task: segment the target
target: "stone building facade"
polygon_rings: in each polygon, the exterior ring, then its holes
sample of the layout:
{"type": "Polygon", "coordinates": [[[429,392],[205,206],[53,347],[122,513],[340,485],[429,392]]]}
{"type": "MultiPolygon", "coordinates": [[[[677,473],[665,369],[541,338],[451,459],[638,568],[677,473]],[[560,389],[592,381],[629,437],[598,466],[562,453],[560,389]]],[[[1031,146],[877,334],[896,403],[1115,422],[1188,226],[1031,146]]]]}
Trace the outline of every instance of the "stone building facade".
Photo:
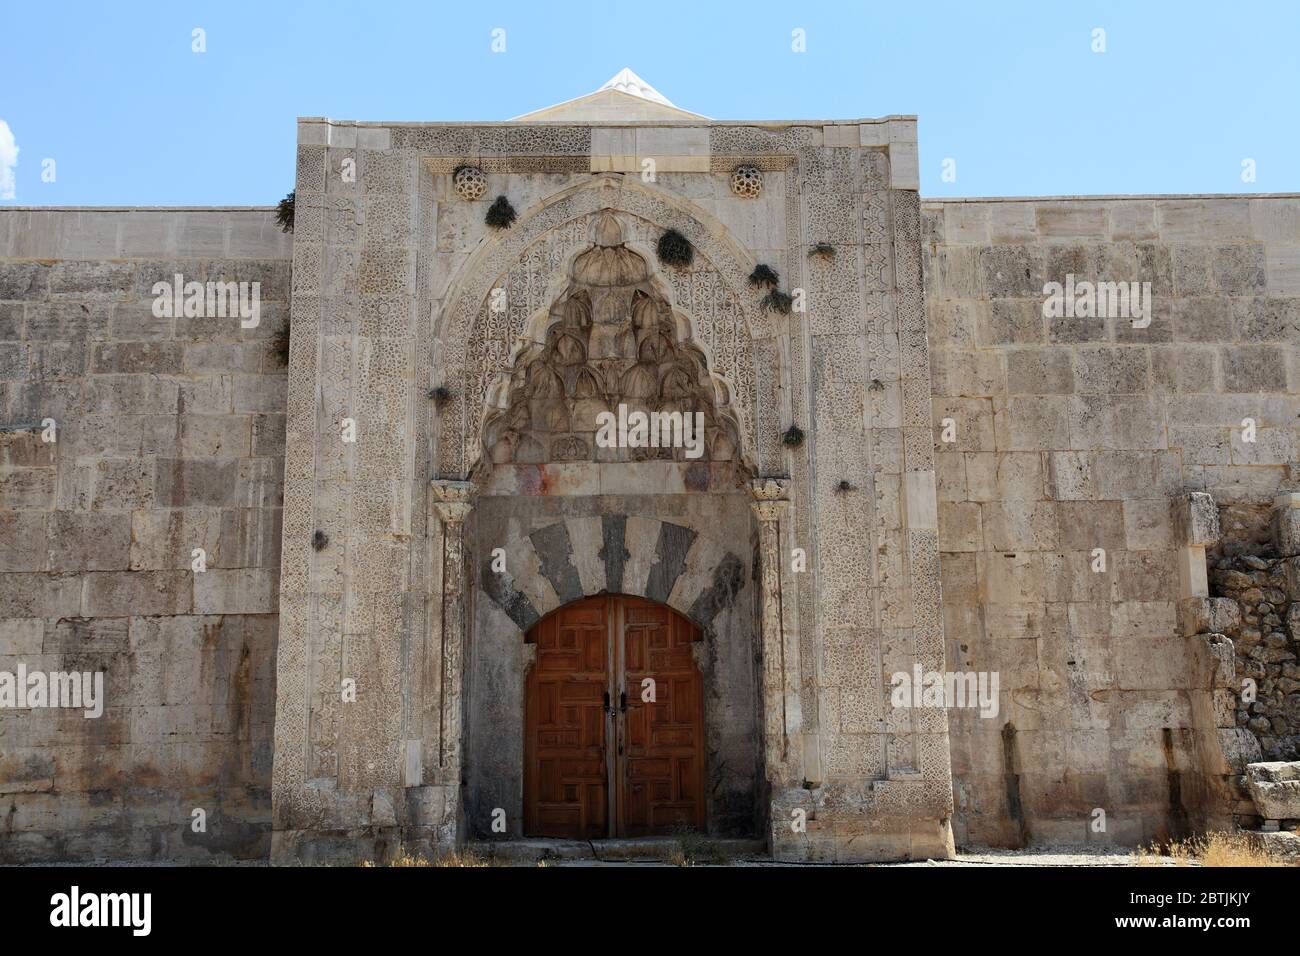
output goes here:
{"type": "Polygon", "coordinates": [[[693,826],[715,836],[761,837],[777,860],[840,861],[949,856],[955,844],[1134,843],[1251,819],[1257,811],[1241,781],[1248,760],[1293,758],[1300,727],[1300,546],[1300,198],[1287,196],[921,201],[914,119],[722,123],[686,113],[629,76],[593,95],[506,123],[424,124],[299,120],[294,234],[281,234],[270,210],[0,210],[0,368],[5,388],[0,500],[0,669],[104,670],[108,695],[102,719],[40,708],[0,710],[0,860],[263,857],[279,862],[351,861],[536,835],[545,826],[638,834],[637,806],[664,832],[671,806],[699,808],[693,826]],[[154,314],[152,289],[173,277],[261,282],[261,322],[154,314]],[[544,685],[609,748],[598,774],[571,754],[542,680],[589,636],[626,665],[614,675],[544,685]],[[1150,282],[1149,318],[1045,315],[1044,287],[1069,282],[1150,282]],[[595,423],[620,409],[701,416],[700,448],[608,446],[595,423]],[[992,707],[898,706],[896,675],[996,675],[992,707]],[[639,718],[662,739],[633,760],[639,718]],[[577,615],[618,594],[618,619],[577,615]],[[660,666],[663,701],[638,696],[660,666]],[[652,663],[632,664],[634,630],[652,663]],[[499,196],[514,214],[488,224],[499,196]]]}

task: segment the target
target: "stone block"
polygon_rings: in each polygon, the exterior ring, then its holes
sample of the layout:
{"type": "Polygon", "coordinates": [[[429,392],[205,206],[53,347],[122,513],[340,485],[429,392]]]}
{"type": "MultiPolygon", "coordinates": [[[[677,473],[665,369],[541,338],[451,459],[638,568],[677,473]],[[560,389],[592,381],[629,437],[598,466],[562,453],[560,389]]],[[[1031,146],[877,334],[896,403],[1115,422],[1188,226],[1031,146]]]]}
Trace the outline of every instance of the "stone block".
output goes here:
{"type": "Polygon", "coordinates": [[[1228,598],[1187,597],[1179,601],[1178,606],[1179,631],[1186,637],[1201,634],[1222,634],[1226,636],[1233,636],[1239,631],[1241,624],[1240,608],[1236,601],[1228,598]]]}
{"type": "Polygon", "coordinates": [[[227,219],[223,210],[193,210],[182,215],[176,230],[176,249],[178,255],[187,257],[220,256],[226,254],[226,243],[227,219]]]}
{"type": "Polygon", "coordinates": [[[1174,521],[1167,498],[1129,498],[1122,504],[1125,511],[1125,547],[1133,551],[1164,550],[1174,548],[1174,521]]]}
{"type": "Polygon", "coordinates": [[[1242,198],[1205,199],[1173,199],[1156,203],[1156,216],[1160,237],[1168,241],[1197,241],[1208,237],[1219,238],[1248,238],[1252,235],[1249,200],[1242,198]]]}
{"type": "Polygon", "coordinates": [[[1038,233],[1045,238],[1059,237],[1066,238],[1094,238],[1101,239],[1107,237],[1107,212],[1105,204],[1074,201],[1059,204],[1043,203],[1036,204],[1036,220],[1038,233]]]}
{"type": "Polygon", "coordinates": [[[194,611],[201,614],[274,614],[278,608],[278,569],[211,569],[201,574],[194,575],[194,611]]]}
{"type": "Polygon", "coordinates": [[[1152,382],[1156,391],[1194,392],[1213,392],[1219,390],[1217,370],[1217,348],[1199,348],[1179,345],[1175,346],[1156,346],[1151,351],[1152,382]]]}
{"type": "Polygon", "coordinates": [[[1111,555],[1114,570],[1113,583],[1113,598],[1119,602],[1172,598],[1178,586],[1178,575],[1174,554],[1167,552],[1121,552],[1111,555]]]}
{"type": "Polygon", "coordinates": [[[1287,352],[1270,345],[1225,346],[1221,351],[1224,390],[1231,392],[1287,392],[1287,352]]]}
{"type": "Polygon", "coordinates": [[[1234,442],[1231,430],[1223,427],[1202,427],[1194,425],[1170,424],[1168,439],[1170,448],[1181,450],[1186,465],[1223,465],[1231,463],[1234,442]]]}
{"type": "Polygon", "coordinates": [[[1071,353],[1068,348],[1028,348],[1009,351],[1006,356],[1007,368],[1007,393],[1012,394],[1067,394],[1074,391],[1075,384],[1071,353]]]}
{"type": "Polygon", "coordinates": [[[167,373],[179,373],[182,369],[183,350],[179,343],[169,342],[119,342],[94,346],[89,371],[102,374],[167,373]]]}
{"type": "Polygon", "coordinates": [[[46,569],[55,572],[126,570],[130,565],[131,531],[131,515],[124,513],[86,513],[59,511],[49,516],[46,569]]]}
{"type": "Polygon", "coordinates": [[[1153,203],[1134,200],[1120,200],[1109,204],[1107,209],[1109,230],[1109,236],[1112,241],[1156,239],[1158,233],[1155,220],[1155,208],[1153,203]]]}
{"type": "Polygon", "coordinates": [[[889,149],[890,167],[890,188],[897,190],[919,190],[919,164],[917,143],[913,142],[891,142],[889,149]]]}
{"type": "Polygon", "coordinates": [[[56,429],[55,435],[59,440],[55,442],[44,441],[44,427],[33,422],[30,427],[18,426],[7,428],[0,428],[0,466],[7,468],[37,468],[54,466],[57,460],[55,455],[61,446],[65,436],[56,429]]]}
{"type": "Polygon", "coordinates": [[[44,618],[75,617],[81,613],[81,602],[82,583],[81,579],[33,573],[11,573],[0,575],[0,618],[24,618],[39,617],[44,618]]]}
{"type": "Polygon", "coordinates": [[[1207,597],[1209,593],[1208,586],[1205,546],[1185,546],[1179,550],[1179,595],[1184,598],[1200,598],[1207,597]]]}
{"type": "Polygon", "coordinates": [[[44,263],[30,262],[8,262],[0,261],[0,300],[16,300],[43,301],[48,297],[50,265],[44,263]]]}
{"type": "Polygon", "coordinates": [[[1089,454],[1092,469],[1097,479],[1097,498],[1124,500],[1151,496],[1160,492],[1155,473],[1156,463],[1154,452],[1145,450],[1110,450],[1100,449],[1089,454]]]}
{"type": "Polygon", "coordinates": [[[1058,518],[1060,530],[1060,547],[1066,550],[1091,551],[1096,548],[1103,548],[1109,553],[1123,550],[1125,546],[1125,534],[1122,503],[1118,501],[1063,501],[1058,504],[1058,518]]]}
{"type": "Polygon", "coordinates": [[[943,221],[944,237],[947,242],[985,243],[989,242],[989,208],[986,204],[954,202],[943,205],[943,221]]]}
{"type": "Polygon", "coordinates": [[[1300,298],[1273,296],[1243,296],[1230,299],[1231,312],[1241,340],[1252,342],[1291,342],[1300,328],[1300,298]]]}
{"type": "Polygon", "coordinates": [[[1235,340],[1237,323],[1233,315],[1233,306],[1230,298],[1197,294],[1174,299],[1169,307],[1174,340],[1180,342],[1194,342],[1217,343],[1235,340]]]}
{"type": "Polygon", "coordinates": [[[160,507],[176,508],[198,506],[231,506],[236,502],[238,491],[237,485],[240,463],[234,459],[214,459],[192,460],[159,458],[157,462],[154,502],[160,507]]]}
{"type": "Polygon", "coordinates": [[[940,549],[947,553],[982,551],[982,537],[980,507],[978,504],[961,502],[941,502],[939,507],[940,549]]]}
{"type": "Polygon", "coordinates": [[[18,468],[0,473],[0,511],[45,510],[54,506],[56,492],[56,477],[54,468],[18,468]]]}
{"type": "Polygon", "coordinates": [[[1044,490],[1046,497],[1058,500],[1089,500],[1097,497],[1097,479],[1093,472],[1092,459],[1088,453],[1075,451],[1060,451],[1049,453],[1043,456],[1046,462],[1046,478],[1044,490]]]}
{"type": "Polygon", "coordinates": [[[60,261],[51,268],[49,276],[49,297],[51,301],[67,300],[78,301],[122,301],[128,298],[135,285],[135,264],[128,262],[98,261],[60,261]]]}
{"type": "Polygon", "coordinates": [[[43,512],[12,512],[0,514],[0,572],[32,572],[45,570],[46,523],[47,515],[43,512]]]}
{"type": "Polygon", "coordinates": [[[1055,502],[1012,500],[988,502],[982,506],[982,523],[985,546],[988,550],[999,552],[1048,551],[1057,549],[1059,537],[1055,502]]]}
{"type": "Polygon", "coordinates": [[[941,350],[930,352],[933,391],[936,396],[965,397],[989,397],[1005,393],[1007,386],[1007,377],[1003,367],[1003,356],[983,351],[965,351],[941,350]]]}
{"type": "Polygon", "coordinates": [[[176,217],[163,210],[137,210],[125,213],[121,218],[118,234],[118,252],[122,257],[139,258],[165,257],[175,254],[175,232],[178,222],[176,217]]]}
{"type": "Polygon", "coordinates": [[[1249,441],[1242,430],[1236,428],[1230,432],[1229,460],[1233,464],[1256,465],[1287,465],[1300,459],[1296,440],[1298,432],[1290,428],[1265,428],[1257,428],[1249,441]]]}
{"type": "Polygon", "coordinates": [[[93,617],[116,617],[187,614],[192,606],[192,591],[194,575],[188,571],[127,572],[99,572],[87,574],[84,614],[93,617]]]}
{"type": "Polygon", "coordinates": [[[1300,242],[1286,245],[1276,245],[1270,244],[1267,248],[1266,265],[1267,277],[1266,290],[1272,296],[1300,296],[1300,242]]]}
{"type": "MultiPolygon", "coordinates": [[[[666,172],[707,172],[709,168],[710,147],[708,130],[704,128],[684,127],[640,127],[633,130],[635,146],[631,154],[637,160],[636,171],[640,171],[640,159],[650,157],[656,159],[656,167],[666,172]]],[[[595,146],[595,139],[593,135],[593,153],[595,146]]]]}
{"type": "Polygon", "coordinates": [[[44,621],[37,618],[13,618],[11,619],[0,619],[0,648],[6,656],[12,655],[17,657],[41,655],[44,630],[44,621]]]}
{"type": "Polygon", "coordinates": [[[1125,393],[1145,393],[1149,387],[1149,357],[1147,348],[1136,346],[1121,347],[1099,347],[1080,348],[1075,351],[1075,387],[1080,393],[1097,392],[1108,394],[1125,393]]]}
{"type": "Polygon", "coordinates": [[[969,453],[962,456],[965,460],[965,478],[970,501],[991,501],[1016,499],[1035,500],[1044,497],[1040,455],[1030,452],[999,452],[995,453],[969,453]]]}
{"type": "Polygon", "coordinates": [[[1161,404],[1145,394],[1121,395],[1095,393],[1070,397],[1068,409],[1069,443],[1054,446],[1060,448],[1128,450],[1165,448],[1167,439],[1164,425],[1165,411],[1161,404]]]}
{"type": "Polygon", "coordinates": [[[1214,248],[1212,262],[1212,273],[1216,287],[1222,293],[1233,295],[1263,294],[1266,290],[1266,258],[1264,244],[1256,243],[1220,245],[1214,248]]]}
{"type": "Polygon", "coordinates": [[[940,501],[966,501],[968,497],[965,468],[965,456],[958,454],[941,454],[936,457],[936,475],[937,493],[940,501]]]}
{"type": "Polygon", "coordinates": [[[1183,545],[1207,547],[1217,543],[1221,534],[1219,512],[1212,496],[1203,492],[1188,492],[1177,510],[1180,541],[1183,545]]]}
{"type": "Polygon", "coordinates": [[[1009,396],[1000,409],[996,403],[994,421],[997,446],[998,451],[1043,451],[1070,448],[1069,407],[1066,396],[1009,396]]]}
{"type": "Polygon", "coordinates": [[[24,305],[20,302],[0,302],[0,340],[18,340],[24,337],[24,305]]]}
{"type": "Polygon", "coordinates": [[[977,251],[978,273],[981,280],[983,292],[990,298],[1015,298],[1032,300],[1038,304],[1037,312],[1041,318],[1041,301],[1045,272],[1045,265],[1041,248],[1027,244],[1008,244],[983,247],[977,251]]]}
{"type": "Polygon", "coordinates": [[[942,246],[932,254],[930,262],[933,276],[932,282],[936,290],[951,300],[974,300],[984,296],[980,283],[976,247],[942,246]]]}
{"type": "Polygon", "coordinates": [[[933,404],[933,433],[941,439],[947,426],[946,421],[950,419],[955,428],[955,442],[941,442],[940,451],[994,451],[995,437],[992,403],[987,399],[947,399],[935,398],[933,404]]]}
{"type": "Polygon", "coordinates": [[[934,471],[907,471],[904,476],[904,499],[906,527],[911,530],[938,529],[936,488],[934,471]]]}
{"type": "Polygon", "coordinates": [[[118,511],[153,507],[155,474],[153,461],[136,459],[104,459],[95,462],[91,474],[93,488],[91,507],[97,511],[118,511]]]}
{"type": "Polygon", "coordinates": [[[1272,512],[1274,539],[1280,553],[1284,555],[1300,555],[1300,493],[1290,492],[1274,497],[1272,512]]]}
{"type": "Polygon", "coordinates": [[[1271,820],[1300,820],[1300,762],[1261,762],[1248,764],[1245,769],[1247,786],[1260,815],[1271,820]]]}
{"type": "Polygon", "coordinates": [[[108,336],[113,307],[106,303],[73,303],[63,302],[32,304],[27,307],[26,316],[27,338],[33,342],[41,341],[82,342],[88,340],[102,340],[108,336]]]}

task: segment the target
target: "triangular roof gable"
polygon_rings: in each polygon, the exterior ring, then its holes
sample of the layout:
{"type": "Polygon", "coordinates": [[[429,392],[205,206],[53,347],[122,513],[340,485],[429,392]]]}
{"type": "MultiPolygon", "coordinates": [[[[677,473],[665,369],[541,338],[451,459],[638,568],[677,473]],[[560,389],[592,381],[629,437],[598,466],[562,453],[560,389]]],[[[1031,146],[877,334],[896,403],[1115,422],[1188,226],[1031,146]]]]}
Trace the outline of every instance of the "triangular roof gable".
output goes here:
{"type": "Polygon", "coordinates": [[[597,90],[577,98],[514,117],[514,121],[639,121],[708,119],[701,115],[675,107],[669,100],[629,69],[625,67],[597,90]]]}

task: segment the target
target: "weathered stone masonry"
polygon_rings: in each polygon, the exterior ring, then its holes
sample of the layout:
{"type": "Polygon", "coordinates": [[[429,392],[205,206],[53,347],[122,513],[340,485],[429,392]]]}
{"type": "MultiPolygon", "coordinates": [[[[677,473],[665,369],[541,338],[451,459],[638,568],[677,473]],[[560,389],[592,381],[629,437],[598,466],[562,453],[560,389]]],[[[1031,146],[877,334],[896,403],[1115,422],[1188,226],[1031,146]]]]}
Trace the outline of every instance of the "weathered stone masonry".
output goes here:
{"type": "Polygon", "coordinates": [[[72,210],[0,210],[0,375],[4,388],[0,438],[0,669],[105,671],[104,716],[87,720],[77,711],[0,709],[0,861],[260,857],[269,851],[271,741],[274,713],[285,367],[276,341],[287,325],[290,242],[266,209],[72,210]],[[180,272],[188,278],[261,281],[261,325],[244,331],[236,319],[154,318],[151,286],[180,272]],[[191,571],[195,548],[206,551],[206,572],[191,571]],[[206,813],[206,833],[190,828],[196,808],[206,813]],[[52,420],[57,442],[42,442],[43,424],[52,420]]]}
{"type": "Polygon", "coordinates": [[[279,860],[355,860],[485,838],[494,807],[520,835],[522,688],[532,657],[523,635],[540,616],[581,596],[622,592],[664,602],[702,627],[710,833],[763,836],[782,860],[847,860],[947,855],[954,843],[1135,842],[1259,818],[1243,775],[1247,761],[1291,757],[1297,734],[1297,427],[1300,405],[1300,198],[1252,197],[919,201],[912,119],[744,124],[661,117],[468,125],[299,123],[296,234],[282,235],[270,210],[0,210],[0,377],[5,385],[0,482],[0,668],[106,669],[109,707],[99,721],[57,711],[0,711],[0,860],[263,857],[279,860]],[[626,400],[642,401],[652,380],[708,414],[714,441],[703,459],[598,454],[584,429],[597,382],[617,380],[626,400]],[[891,709],[889,676],[914,667],[1000,673],[999,716],[891,709]],[[262,281],[262,322],[152,317],[150,286],[175,274],[262,281]],[[1121,319],[1044,319],[1042,286],[1065,278],[1152,281],[1154,321],[1142,330],[1121,319]],[[808,296],[806,313],[767,310],[746,276],[760,262],[808,296]],[[654,243],[673,227],[696,249],[690,268],[660,264],[654,243]],[[467,162],[483,169],[488,189],[468,201],[453,188],[452,171],[467,162]],[[484,226],[485,206],[504,193],[520,215],[503,233],[484,226]],[[509,574],[490,570],[493,548],[506,549],[509,574]],[[1239,700],[1245,676],[1260,685],[1257,703],[1239,700]],[[658,158],[656,182],[641,181],[643,156],[658,158]],[[43,420],[57,422],[58,443],[40,442],[43,420]],[[781,442],[791,423],[805,431],[803,445],[781,442]],[[191,571],[193,548],[205,549],[208,571],[191,571]],[[207,833],[191,830],[192,810],[206,810],[207,833]],[[293,309],[286,369],[280,335],[293,309]]]}
{"type": "Polygon", "coordinates": [[[924,205],[926,273],[936,430],[945,417],[957,421],[957,441],[937,445],[946,634],[953,667],[1000,670],[1004,702],[998,721],[951,714],[958,841],[1015,845],[1027,841],[1136,843],[1251,809],[1198,794],[1192,780],[1236,775],[1257,748],[1231,715],[1246,670],[1210,663],[1197,633],[1228,632],[1244,665],[1270,633],[1278,671],[1298,648],[1275,623],[1244,641],[1218,610],[1185,609],[1241,581],[1216,568],[1204,588],[1187,590],[1188,547],[1204,581],[1206,559],[1261,555],[1281,569],[1271,521],[1276,495],[1296,489],[1300,384],[1300,202],[1295,197],[1136,197],[1132,198],[927,201],[924,205]],[[1087,281],[1149,280],[1155,304],[1149,328],[1116,318],[1044,318],[1043,285],[1070,274],[1087,281]],[[1206,494],[1224,510],[1222,521],[1186,521],[1186,494],[1206,494]],[[1092,831],[1091,810],[1100,807],[1109,815],[1106,833],[1092,831]],[[1092,572],[1094,548],[1106,549],[1106,570],[1092,572]],[[1242,441],[1246,418],[1256,424],[1255,442],[1242,441]]]}

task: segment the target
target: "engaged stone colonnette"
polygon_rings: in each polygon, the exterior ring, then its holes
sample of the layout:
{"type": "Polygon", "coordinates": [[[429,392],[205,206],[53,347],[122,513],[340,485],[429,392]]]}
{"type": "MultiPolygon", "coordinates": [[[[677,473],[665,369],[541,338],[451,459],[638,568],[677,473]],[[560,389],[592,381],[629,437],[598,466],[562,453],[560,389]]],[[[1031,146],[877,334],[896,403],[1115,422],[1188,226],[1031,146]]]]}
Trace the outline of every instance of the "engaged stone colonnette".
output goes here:
{"type": "Polygon", "coordinates": [[[1289,820],[1300,720],[1297,417],[1300,413],[1300,198],[1279,196],[931,201],[918,198],[914,119],[752,123],[711,122],[622,84],[506,124],[381,124],[299,121],[295,234],[281,234],[270,209],[0,210],[0,375],[5,387],[0,482],[0,669],[105,671],[104,717],[0,709],[0,860],[172,857],[356,860],[492,838],[491,812],[504,809],[508,837],[522,836],[524,687],[535,654],[525,635],[549,611],[595,593],[630,593],[668,605],[701,628],[708,831],[715,836],[760,836],[781,860],[856,860],[950,855],[954,844],[1140,843],[1202,827],[1289,820]],[[706,453],[596,446],[594,412],[669,401],[706,416],[706,453]],[[998,714],[889,707],[889,675],[922,670],[999,673],[998,714]],[[150,289],[175,276],[261,283],[261,321],[153,316],[150,289]],[[1066,279],[1151,282],[1152,321],[1043,314],[1043,286],[1066,279]],[[806,297],[807,311],[767,310],[746,277],[763,262],[806,297]],[[669,228],[693,245],[689,267],[664,265],[654,247],[669,228]],[[510,229],[490,230],[485,206],[502,194],[519,213],[510,229]],[[792,422],[806,433],[802,445],[781,442],[792,422]]]}

